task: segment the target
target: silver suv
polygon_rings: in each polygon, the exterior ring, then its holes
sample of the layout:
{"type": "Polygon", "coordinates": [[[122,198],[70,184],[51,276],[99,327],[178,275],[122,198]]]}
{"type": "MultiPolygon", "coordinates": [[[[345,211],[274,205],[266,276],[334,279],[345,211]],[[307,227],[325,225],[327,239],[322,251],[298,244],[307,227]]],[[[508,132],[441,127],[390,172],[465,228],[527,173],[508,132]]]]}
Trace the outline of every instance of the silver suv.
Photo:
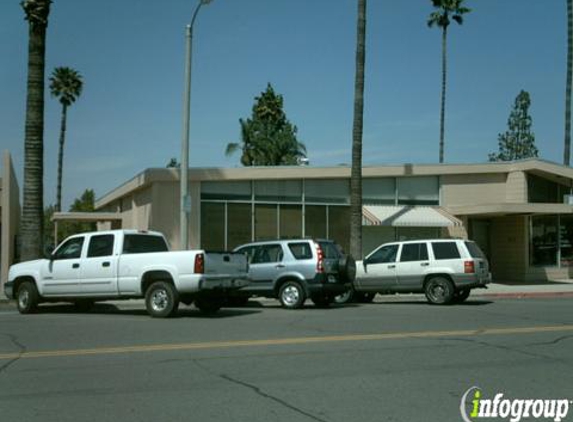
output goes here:
{"type": "Polygon", "coordinates": [[[362,261],[356,261],[357,273],[352,290],[336,298],[337,303],[345,303],[354,299],[363,302],[372,301],[376,293],[425,293],[427,300],[433,304],[445,304],[465,301],[473,288],[483,288],[492,281],[487,259],[476,243],[472,241],[456,239],[436,239],[386,243],[382,245],[372,252],[362,261]]]}
{"type": "MultiPolygon", "coordinates": [[[[301,308],[308,297],[318,306],[325,307],[334,301],[334,297],[349,290],[356,273],[356,264],[352,257],[344,254],[342,250],[335,242],[328,240],[297,239],[267,241],[245,244],[236,248],[233,252],[246,253],[249,263],[249,276],[252,284],[236,292],[246,300],[251,296],[259,296],[273,298],[278,298],[283,307],[289,309],[301,308]]],[[[232,301],[239,304],[240,297],[232,301]]]]}

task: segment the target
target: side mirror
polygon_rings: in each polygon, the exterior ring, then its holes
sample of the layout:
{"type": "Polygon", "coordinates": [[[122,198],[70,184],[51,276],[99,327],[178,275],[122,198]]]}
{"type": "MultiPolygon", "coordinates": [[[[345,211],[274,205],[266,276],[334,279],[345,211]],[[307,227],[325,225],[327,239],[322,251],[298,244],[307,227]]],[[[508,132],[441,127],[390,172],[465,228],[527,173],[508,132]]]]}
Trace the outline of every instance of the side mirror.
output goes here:
{"type": "Polygon", "coordinates": [[[369,262],[367,259],[364,259],[363,262],[364,271],[366,272],[367,270],[367,266],[369,262]]]}
{"type": "Polygon", "coordinates": [[[55,249],[53,245],[46,245],[44,248],[44,256],[46,259],[53,260],[53,253],[54,249],[55,249]]]}

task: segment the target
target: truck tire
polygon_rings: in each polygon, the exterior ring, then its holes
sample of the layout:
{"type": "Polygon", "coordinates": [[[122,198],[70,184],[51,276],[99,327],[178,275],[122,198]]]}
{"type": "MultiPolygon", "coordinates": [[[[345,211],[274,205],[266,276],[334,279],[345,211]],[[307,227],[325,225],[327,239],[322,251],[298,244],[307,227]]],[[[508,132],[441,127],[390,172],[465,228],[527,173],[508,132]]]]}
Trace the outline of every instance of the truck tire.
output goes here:
{"type": "Polygon", "coordinates": [[[35,283],[28,281],[24,281],[18,288],[16,297],[18,310],[21,314],[28,314],[36,312],[39,301],[39,294],[36,287],[35,283]]]}
{"type": "Polygon", "coordinates": [[[214,314],[220,310],[223,304],[223,300],[214,298],[208,299],[204,298],[195,300],[195,305],[202,313],[207,315],[214,314]]]}
{"type": "Polygon", "coordinates": [[[330,295],[317,295],[311,297],[312,302],[314,303],[316,307],[321,308],[328,308],[334,301],[334,297],[330,295]]]}
{"type": "Polygon", "coordinates": [[[163,281],[156,281],[151,284],[147,290],[145,296],[146,309],[150,316],[156,318],[164,318],[172,316],[177,312],[179,304],[179,296],[177,291],[171,283],[163,281]]]}
{"type": "Polygon", "coordinates": [[[350,288],[350,289],[343,293],[339,295],[335,296],[334,301],[337,304],[344,304],[353,303],[354,299],[354,297],[356,293],[353,288],[350,288]]]}
{"type": "Polygon", "coordinates": [[[297,309],[302,308],[306,299],[306,295],[304,290],[302,286],[299,282],[295,281],[287,281],[280,287],[279,294],[279,300],[282,306],[286,309],[297,309]]]}
{"type": "Polygon", "coordinates": [[[375,292],[364,292],[362,293],[356,293],[356,299],[355,297],[356,302],[361,303],[367,304],[368,303],[372,303],[376,294],[375,292]]]}
{"type": "Polygon", "coordinates": [[[443,276],[434,276],[427,281],[424,288],[426,297],[428,301],[432,304],[443,305],[451,303],[454,297],[455,290],[453,285],[451,281],[447,278],[443,276]]]}

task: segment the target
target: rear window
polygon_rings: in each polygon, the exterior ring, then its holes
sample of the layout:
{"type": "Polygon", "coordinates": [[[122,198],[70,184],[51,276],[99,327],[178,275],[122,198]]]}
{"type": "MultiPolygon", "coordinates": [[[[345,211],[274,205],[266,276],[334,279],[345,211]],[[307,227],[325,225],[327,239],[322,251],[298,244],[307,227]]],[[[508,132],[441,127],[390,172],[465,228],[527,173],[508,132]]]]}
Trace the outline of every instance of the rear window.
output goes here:
{"type": "Polygon", "coordinates": [[[300,243],[288,243],[289,248],[295,259],[300,260],[305,260],[313,258],[311,247],[309,242],[302,242],[300,243]]]}
{"type": "Polygon", "coordinates": [[[436,260],[440,260],[455,259],[460,258],[460,254],[456,244],[456,242],[436,242],[432,244],[432,249],[436,260]]]}
{"type": "Polygon", "coordinates": [[[149,252],[165,252],[169,250],[164,239],[159,236],[139,234],[131,234],[129,235],[125,235],[123,249],[123,254],[151,253],[149,252]]]}
{"type": "Polygon", "coordinates": [[[471,242],[468,241],[464,242],[469,253],[472,258],[485,258],[485,256],[481,249],[479,247],[475,242],[471,242]]]}
{"type": "Polygon", "coordinates": [[[323,252],[325,260],[326,259],[336,259],[340,258],[341,254],[342,254],[335,243],[331,242],[327,242],[322,241],[318,242],[323,252]]]}

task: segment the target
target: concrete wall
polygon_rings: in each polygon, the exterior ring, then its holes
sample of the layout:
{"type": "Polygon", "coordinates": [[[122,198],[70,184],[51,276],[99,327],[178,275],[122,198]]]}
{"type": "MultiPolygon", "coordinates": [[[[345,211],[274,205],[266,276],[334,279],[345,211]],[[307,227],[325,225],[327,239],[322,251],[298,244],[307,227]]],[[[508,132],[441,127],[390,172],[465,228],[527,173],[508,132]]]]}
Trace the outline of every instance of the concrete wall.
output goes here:
{"type": "Polygon", "coordinates": [[[514,203],[528,203],[528,192],[527,177],[526,172],[522,171],[513,171],[508,174],[507,178],[506,191],[506,195],[505,202],[514,203]]]}
{"type": "Polygon", "coordinates": [[[0,193],[0,204],[1,222],[0,229],[1,233],[0,280],[0,294],[3,294],[3,283],[7,281],[9,266],[14,262],[16,237],[19,228],[20,214],[19,187],[9,152],[5,151],[3,156],[2,175],[2,181],[0,193]]]}
{"type": "Polygon", "coordinates": [[[443,206],[454,206],[480,204],[499,203],[506,201],[506,182],[507,176],[503,173],[487,174],[443,175],[441,178],[441,197],[443,206]]]}

